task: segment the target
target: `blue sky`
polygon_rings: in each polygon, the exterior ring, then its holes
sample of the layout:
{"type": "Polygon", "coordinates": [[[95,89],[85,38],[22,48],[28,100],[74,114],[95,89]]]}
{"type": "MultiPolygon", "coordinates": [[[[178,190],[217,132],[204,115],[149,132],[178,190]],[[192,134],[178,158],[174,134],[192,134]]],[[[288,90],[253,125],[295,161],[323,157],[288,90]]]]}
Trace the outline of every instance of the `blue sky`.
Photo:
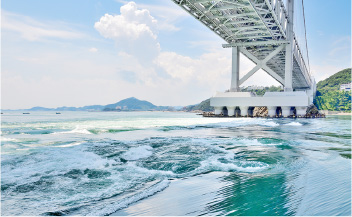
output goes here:
{"type": "MultiPolygon", "coordinates": [[[[224,91],[230,87],[231,50],[221,48],[222,40],[172,2],[163,0],[136,1],[110,0],[99,1],[89,0],[54,0],[50,1],[36,0],[4,0],[1,5],[2,31],[1,81],[2,109],[29,108],[35,106],[55,107],[60,106],[80,106],[96,104],[109,104],[131,96],[150,101],[157,105],[182,105],[195,104],[211,96],[217,91],[224,91]]],[[[311,70],[317,81],[324,79],[342,69],[351,67],[351,0],[326,1],[320,0],[304,0],[305,8],[309,53],[311,70]]],[[[242,85],[277,85],[274,80],[261,70],[242,85]]],[[[241,57],[241,74],[246,73],[254,65],[248,60],[241,57]]],[[[302,0],[296,0],[297,4],[302,0]]]]}

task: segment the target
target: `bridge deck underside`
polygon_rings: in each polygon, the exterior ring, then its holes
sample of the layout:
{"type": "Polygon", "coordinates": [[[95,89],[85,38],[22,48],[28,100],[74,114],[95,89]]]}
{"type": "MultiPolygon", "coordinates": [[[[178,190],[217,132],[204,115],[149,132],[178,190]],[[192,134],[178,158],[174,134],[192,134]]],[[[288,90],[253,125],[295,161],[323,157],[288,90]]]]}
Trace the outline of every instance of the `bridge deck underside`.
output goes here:
{"type": "MultiPolygon", "coordinates": [[[[286,35],[287,17],[282,0],[171,0],[173,1],[223,39],[229,44],[234,43],[262,42],[271,41],[282,41],[286,40],[286,35]]],[[[309,74],[301,57],[301,54],[296,40],[294,46],[297,52],[294,53],[293,70],[293,88],[298,89],[302,89],[309,88],[311,82],[309,74]]],[[[283,50],[267,62],[267,66],[279,75],[283,80],[285,75],[285,50],[283,50]]],[[[257,46],[245,46],[245,49],[259,60],[263,60],[270,53],[276,49],[279,45],[264,45],[257,46]]],[[[244,55],[251,59],[249,55],[244,55]]]]}

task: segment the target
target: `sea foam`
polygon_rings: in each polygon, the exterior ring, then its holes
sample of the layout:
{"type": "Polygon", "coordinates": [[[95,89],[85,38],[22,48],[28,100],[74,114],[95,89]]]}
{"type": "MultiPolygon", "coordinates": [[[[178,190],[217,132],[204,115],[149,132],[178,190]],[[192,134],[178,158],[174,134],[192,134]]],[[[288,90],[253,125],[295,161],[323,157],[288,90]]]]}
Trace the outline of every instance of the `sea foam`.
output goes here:
{"type": "Polygon", "coordinates": [[[292,122],[284,125],[288,126],[302,126],[302,124],[297,122],[292,122]]]}
{"type": "Polygon", "coordinates": [[[152,147],[147,145],[142,145],[144,146],[135,147],[131,148],[121,156],[126,160],[130,160],[133,161],[138,160],[144,158],[146,158],[152,155],[154,153],[152,152],[153,148],[152,147]]]}

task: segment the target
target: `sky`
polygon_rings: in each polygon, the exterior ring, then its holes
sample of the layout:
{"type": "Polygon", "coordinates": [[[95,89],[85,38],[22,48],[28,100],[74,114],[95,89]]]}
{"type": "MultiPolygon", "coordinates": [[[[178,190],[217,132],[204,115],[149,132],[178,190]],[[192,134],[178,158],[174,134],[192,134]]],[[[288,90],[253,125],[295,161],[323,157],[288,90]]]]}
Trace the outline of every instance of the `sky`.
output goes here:
{"type": "MultiPolygon", "coordinates": [[[[130,97],[149,101],[156,105],[184,106],[197,103],[212,96],[218,91],[224,91],[230,88],[231,64],[231,49],[221,48],[224,41],[170,0],[138,0],[134,1],[114,0],[53,0],[49,1],[39,0],[2,0],[1,5],[1,109],[23,109],[39,106],[52,108],[64,106],[106,105],[130,97]]],[[[317,82],[343,69],[351,67],[351,0],[304,0],[307,33],[310,70],[317,82]]],[[[279,84],[263,71],[258,71],[241,86],[259,85],[264,86],[279,84]]],[[[240,75],[247,73],[255,64],[241,55],[240,75]]],[[[302,0],[295,0],[296,4],[301,4],[302,0]]]]}

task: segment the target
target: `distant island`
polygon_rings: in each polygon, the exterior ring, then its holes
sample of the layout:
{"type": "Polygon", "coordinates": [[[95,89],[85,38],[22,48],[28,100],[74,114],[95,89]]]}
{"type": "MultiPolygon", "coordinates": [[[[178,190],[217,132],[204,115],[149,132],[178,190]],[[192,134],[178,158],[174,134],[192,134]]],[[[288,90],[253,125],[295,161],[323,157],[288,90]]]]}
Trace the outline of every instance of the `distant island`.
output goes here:
{"type": "Polygon", "coordinates": [[[174,108],[170,106],[157,106],[149,102],[144,100],[140,100],[134,97],[132,97],[120,101],[116,103],[107,105],[101,110],[106,111],[153,111],[157,111],[174,110],[174,108]]]}
{"type": "MultiPolygon", "coordinates": [[[[100,111],[104,112],[115,111],[171,111],[180,110],[184,107],[180,106],[157,106],[147,101],[141,100],[138,99],[134,97],[131,97],[120,101],[116,103],[105,105],[92,105],[80,107],[66,107],[66,106],[54,108],[36,107],[35,107],[28,109],[19,109],[17,110],[26,111],[100,111]]],[[[2,110],[5,111],[7,110],[2,110]]]]}
{"type": "MultiPolygon", "coordinates": [[[[28,109],[21,109],[21,111],[95,111],[108,112],[131,111],[175,111],[198,112],[207,112],[214,111],[214,108],[210,104],[210,98],[203,101],[197,104],[185,106],[157,106],[147,101],[138,99],[134,97],[130,97],[122,100],[116,103],[105,105],[92,105],[80,107],[66,107],[66,106],[55,108],[35,107],[28,109]]],[[[322,110],[346,112],[351,112],[351,68],[347,68],[337,73],[324,80],[317,83],[317,88],[316,97],[314,103],[318,110],[322,110]]],[[[274,92],[283,91],[281,86],[260,87],[254,86],[246,87],[241,88],[242,93],[249,91],[254,93],[259,96],[263,96],[267,92],[274,92]]]]}

